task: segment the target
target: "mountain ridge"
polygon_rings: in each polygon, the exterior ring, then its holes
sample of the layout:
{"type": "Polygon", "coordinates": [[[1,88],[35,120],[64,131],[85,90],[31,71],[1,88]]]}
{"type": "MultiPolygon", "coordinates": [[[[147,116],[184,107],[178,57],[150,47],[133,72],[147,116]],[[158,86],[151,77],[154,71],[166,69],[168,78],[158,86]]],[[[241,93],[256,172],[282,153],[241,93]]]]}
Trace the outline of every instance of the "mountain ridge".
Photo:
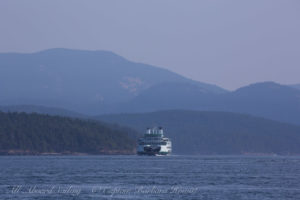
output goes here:
{"type": "Polygon", "coordinates": [[[91,51],[63,49],[57,48],[28,54],[24,53],[0,53],[0,90],[4,92],[0,98],[0,104],[18,105],[19,104],[40,105],[54,107],[60,107],[86,114],[96,114],[108,105],[128,101],[136,96],[142,91],[156,84],[173,81],[193,83],[214,93],[222,93],[227,91],[217,86],[199,82],[186,78],[169,70],[150,65],[130,61],[118,55],[108,51],[91,51]]]}
{"type": "Polygon", "coordinates": [[[289,85],[289,86],[300,90],[300,84],[292,84],[294,85],[289,85]]]}
{"type": "Polygon", "coordinates": [[[120,105],[116,108],[107,111],[106,113],[120,112],[124,113],[129,112],[141,113],[142,112],[150,112],[162,110],[179,109],[210,111],[218,111],[242,113],[254,115],[259,117],[263,117],[279,121],[290,123],[300,124],[300,91],[291,87],[271,82],[263,82],[249,85],[238,89],[234,91],[221,94],[217,94],[205,93],[195,86],[187,83],[177,83],[172,85],[172,83],[167,83],[168,87],[159,85],[154,86],[142,92],[140,95],[128,102],[120,105]]]}

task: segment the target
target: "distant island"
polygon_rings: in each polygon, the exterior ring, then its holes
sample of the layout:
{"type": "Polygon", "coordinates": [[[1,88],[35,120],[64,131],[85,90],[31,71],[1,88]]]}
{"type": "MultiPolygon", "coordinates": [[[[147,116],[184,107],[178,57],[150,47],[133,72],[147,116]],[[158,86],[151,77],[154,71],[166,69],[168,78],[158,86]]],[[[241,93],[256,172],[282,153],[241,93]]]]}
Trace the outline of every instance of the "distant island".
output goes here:
{"type": "Polygon", "coordinates": [[[87,154],[135,154],[135,142],[134,135],[137,135],[134,131],[129,129],[89,120],[83,120],[57,116],[53,116],[37,114],[15,113],[6,113],[0,112],[0,155],[33,155],[70,154],[74,155],[87,154]]]}

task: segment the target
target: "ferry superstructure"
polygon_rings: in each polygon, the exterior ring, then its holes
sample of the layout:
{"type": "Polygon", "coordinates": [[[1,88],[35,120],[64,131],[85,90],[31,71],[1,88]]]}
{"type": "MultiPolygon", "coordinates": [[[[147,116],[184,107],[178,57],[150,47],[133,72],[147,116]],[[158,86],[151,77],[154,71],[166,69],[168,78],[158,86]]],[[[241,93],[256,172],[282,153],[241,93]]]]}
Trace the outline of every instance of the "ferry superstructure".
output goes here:
{"type": "Polygon", "coordinates": [[[137,154],[140,155],[167,155],[171,154],[172,150],[172,143],[170,139],[165,137],[164,136],[164,132],[162,128],[163,127],[155,127],[153,128],[148,128],[146,132],[143,137],[141,137],[138,141],[137,150],[137,154]]]}

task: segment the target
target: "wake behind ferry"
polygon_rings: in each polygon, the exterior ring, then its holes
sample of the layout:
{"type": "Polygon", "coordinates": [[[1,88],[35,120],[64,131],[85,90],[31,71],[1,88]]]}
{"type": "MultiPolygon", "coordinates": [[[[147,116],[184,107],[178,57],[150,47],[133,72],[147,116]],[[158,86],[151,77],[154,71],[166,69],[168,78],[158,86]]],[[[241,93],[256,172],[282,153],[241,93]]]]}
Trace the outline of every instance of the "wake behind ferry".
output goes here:
{"type": "Polygon", "coordinates": [[[137,153],[139,155],[168,155],[171,153],[172,149],[172,144],[170,139],[165,137],[164,136],[164,132],[162,128],[163,127],[155,127],[151,129],[149,127],[146,132],[143,137],[142,137],[138,140],[137,153]]]}

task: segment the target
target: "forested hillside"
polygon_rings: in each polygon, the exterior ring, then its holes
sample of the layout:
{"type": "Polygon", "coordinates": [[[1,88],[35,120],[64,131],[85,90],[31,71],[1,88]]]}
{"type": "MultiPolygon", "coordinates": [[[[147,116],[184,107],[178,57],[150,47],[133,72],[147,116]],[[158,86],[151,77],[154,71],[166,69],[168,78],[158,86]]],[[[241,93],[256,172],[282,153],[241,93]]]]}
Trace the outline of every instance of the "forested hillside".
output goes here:
{"type": "Polygon", "coordinates": [[[130,129],[114,126],[99,122],[82,120],[63,117],[36,114],[16,113],[4,113],[0,112],[0,150],[1,154],[30,154],[53,153],[76,153],[99,154],[130,154],[134,153],[135,145],[135,140],[132,136],[136,135],[136,133],[130,129]]]}

